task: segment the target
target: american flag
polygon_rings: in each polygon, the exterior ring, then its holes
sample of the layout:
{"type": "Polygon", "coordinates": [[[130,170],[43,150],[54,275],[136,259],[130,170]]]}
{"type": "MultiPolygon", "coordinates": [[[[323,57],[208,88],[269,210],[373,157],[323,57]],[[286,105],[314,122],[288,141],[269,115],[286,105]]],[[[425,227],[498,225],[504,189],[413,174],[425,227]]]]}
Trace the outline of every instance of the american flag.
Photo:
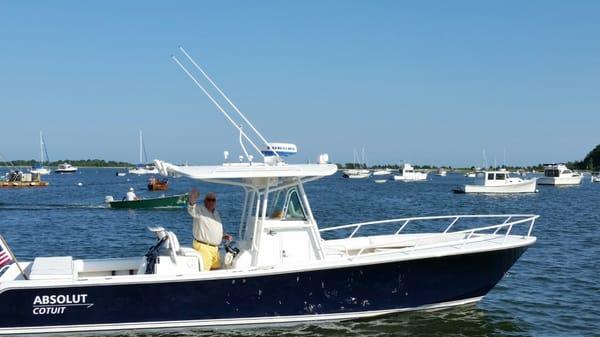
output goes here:
{"type": "Polygon", "coordinates": [[[13,261],[12,257],[9,253],[7,248],[4,245],[4,240],[0,240],[0,268],[4,267],[4,266],[12,263],[13,261]]]}

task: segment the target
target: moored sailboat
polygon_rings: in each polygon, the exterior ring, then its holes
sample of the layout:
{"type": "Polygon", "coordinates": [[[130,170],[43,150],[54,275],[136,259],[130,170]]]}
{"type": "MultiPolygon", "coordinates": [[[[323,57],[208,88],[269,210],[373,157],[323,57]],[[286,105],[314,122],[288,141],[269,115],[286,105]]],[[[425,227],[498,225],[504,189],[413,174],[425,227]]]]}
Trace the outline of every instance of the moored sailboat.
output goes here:
{"type": "Polygon", "coordinates": [[[40,163],[31,168],[30,171],[33,174],[46,175],[51,173],[51,169],[44,167],[44,162],[49,161],[49,159],[45,142],[43,136],[42,132],[41,130],[39,134],[40,138],[40,163]]]}
{"type": "Polygon", "coordinates": [[[127,171],[131,174],[141,175],[150,174],[157,174],[158,172],[153,163],[148,163],[145,147],[143,139],[143,134],[141,129],[139,132],[139,159],[138,163],[135,168],[130,169],[127,171]]]}

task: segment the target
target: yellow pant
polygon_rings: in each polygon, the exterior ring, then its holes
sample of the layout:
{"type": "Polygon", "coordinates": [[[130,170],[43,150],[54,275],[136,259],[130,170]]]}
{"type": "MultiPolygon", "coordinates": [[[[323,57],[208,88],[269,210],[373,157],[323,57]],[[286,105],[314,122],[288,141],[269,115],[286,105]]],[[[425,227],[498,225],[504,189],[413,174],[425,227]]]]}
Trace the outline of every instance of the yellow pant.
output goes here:
{"type": "Polygon", "coordinates": [[[203,259],[204,270],[218,269],[221,265],[218,247],[209,245],[193,240],[193,248],[201,254],[203,259]]]}

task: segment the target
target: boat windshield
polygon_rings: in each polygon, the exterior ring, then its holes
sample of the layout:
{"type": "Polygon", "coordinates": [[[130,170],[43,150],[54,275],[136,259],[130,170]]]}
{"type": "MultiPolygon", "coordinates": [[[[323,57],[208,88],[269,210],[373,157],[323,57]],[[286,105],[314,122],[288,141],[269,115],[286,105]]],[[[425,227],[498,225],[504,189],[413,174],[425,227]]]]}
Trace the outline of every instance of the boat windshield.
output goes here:
{"type": "Polygon", "coordinates": [[[271,200],[273,200],[270,206],[268,214],[270,218],[274,219],[291,220],[306,220],[306,213],[303,206],[296,186],[294,186],[289,188],[277,191],[271,200]]]}

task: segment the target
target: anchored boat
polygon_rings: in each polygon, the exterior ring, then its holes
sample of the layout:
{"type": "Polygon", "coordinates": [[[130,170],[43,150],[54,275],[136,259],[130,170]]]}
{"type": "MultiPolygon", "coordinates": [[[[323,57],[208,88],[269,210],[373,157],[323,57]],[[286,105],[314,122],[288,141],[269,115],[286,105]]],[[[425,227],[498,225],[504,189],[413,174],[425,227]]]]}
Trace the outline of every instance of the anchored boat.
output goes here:
{"type": "Polygon", "coordinates": [[[41,174],[37,173],[26,173],[16,170],[7,173],[3,179],[0,179],[0,188],[18,188],[41,187],[45,187],[50,184],[46,181],[41,181],[41,174]]]}
{"type": "Polygon", "coordinates": [[[169,180],[165,179],[160,180],[153,176],[154,177],[149,178],[147,186],[148,190],[153,191],[163,191],[168,189],[168,181],[169,180]]]}
{"type": "Polygon", "coordinates": [[[404,163],[402,167],[400,169],[400,175],[394,175],[394,180],[399,181],[409,182],[414,181],[426,181],[427,179],[428,173],[415,171],[411,164],[407,164],[409,163],[404,163]]]}
{"type": "Polygon", "coordinates": [[[484,179],[483,184],[474,185],[468,184],[454,189],[455,192],[460,193],[532,193],[536,192],[536,179],[530,179],[524,180],[517,177],[511,177],[509,172],[503,170],[498,171],[484,171],[484,179]]]}
{"type": "Polygon", "coordinates": [[[57,168],[54,172],[56,173],[63,174],[69,174],[74,173],[78,171],[78,168],[66,162],[62,164],[59,164],[57,168]]]}
{"type": "Polygon", "coordinates": [[[40,130],[40,163],[33,166],[30,170],[31,173],[34,174],[46,175],[51,173],[50,169],[43,166],[45,161],[49,161],[47,151],[42,132],[40,130]]]}
{"type": "Polygon", "coordinates": [[[148,174],[157,174],[158,170],[155,168],[153,163],[148,163],[146,151],[143,139],[143,134],[141,130],[139,132],[139,161],[135,168],[130,169],[127,171],[131,174],[141,175],[148,174]]]}
{"type": "MultiPolygon", "coordinates": [[[[337,166],[329,164],[286,164],[274,149],[274,156],[263,156],[264,162],[255,162],[242,145],[246,161],[212,166],[179,166],[161,161],[155,162],[161,174],[187,177],[204,182],[237,186],[244,192],[236,247],[227,246],[223,269],[208,271],[200,254],[191,248],[181,245],[176,233],[162,227],[150,228],[157,241],[144,253],[128,258],[90,260],[74,259],[70,256],[39,257],[29,262],[15,262],[12,253],[0,270],[0,333],[43,333],[125,329],[275,325],[353,319],[410,310],[438,308],[476,302],[489,292],[536,239],[531,235],[537,215],[461,215],[400,218],[319,228],[304,188],[305,184],[336,173],[337,166]]],[[[260,154],[255,143],[221,106],[215,103],[240,133],[240,145],[245,140],[260,154]]],[[[210,96],[178,59],[173,58],[206,94],[210,96]]],[[[2,251],[10,253],[9,247],[2,241],[2,251]]],[[[217,89],[216,84],[202,72],[217,89]]]]}
{"type": "Polygon", "coordinates": [[[538,178],[538,184],[543,185],[577,185],[582,183],[583,176],[580,172],[575,172],[569,169],[563,164],[546,164],[544,171],[544,177],[538,178]]]}

